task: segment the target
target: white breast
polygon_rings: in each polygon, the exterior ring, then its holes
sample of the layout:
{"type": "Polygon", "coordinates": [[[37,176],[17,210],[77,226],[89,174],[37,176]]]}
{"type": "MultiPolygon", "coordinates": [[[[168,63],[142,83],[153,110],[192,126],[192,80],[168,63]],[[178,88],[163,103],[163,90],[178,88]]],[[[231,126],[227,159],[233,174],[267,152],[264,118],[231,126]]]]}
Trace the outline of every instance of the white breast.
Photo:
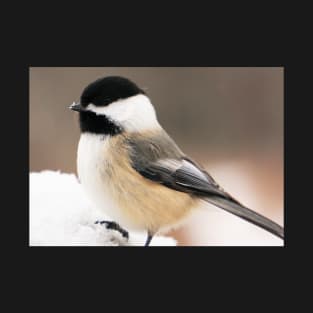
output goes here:
{"type": "Polygon", "coordinates": [[[123,215],[120,209],[114,201],[107,187],[110,182],[108,177],[106,177],[106,166],[108,166],[106,156],[109,144],[108,141],[110,137],[106,136],[86,133],[82,133],[80,138],[77,155],[77,168],[79,179],[88,197],[97,208],[102,211],[111,218],[122,225],[123,225],[123,215]]]}

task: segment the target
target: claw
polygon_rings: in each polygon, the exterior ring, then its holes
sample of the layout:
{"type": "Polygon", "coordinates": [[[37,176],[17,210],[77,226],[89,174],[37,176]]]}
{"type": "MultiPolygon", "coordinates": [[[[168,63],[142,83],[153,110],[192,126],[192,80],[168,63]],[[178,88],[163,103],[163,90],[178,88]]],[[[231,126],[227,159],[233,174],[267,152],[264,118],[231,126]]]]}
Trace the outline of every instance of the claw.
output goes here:
{"type": "Polygon", "coordinates": [[[106,228],[109,229],[115,230],[119,232],[120,232],[123,237],[128,239],[129,237],[129,236],[128,232],[119,226],[120,225],[115,222],[111,221],[101,221],[97,220],[95,223],[95,224],[99,224],[101,225],[106,224],[106,228]]]}

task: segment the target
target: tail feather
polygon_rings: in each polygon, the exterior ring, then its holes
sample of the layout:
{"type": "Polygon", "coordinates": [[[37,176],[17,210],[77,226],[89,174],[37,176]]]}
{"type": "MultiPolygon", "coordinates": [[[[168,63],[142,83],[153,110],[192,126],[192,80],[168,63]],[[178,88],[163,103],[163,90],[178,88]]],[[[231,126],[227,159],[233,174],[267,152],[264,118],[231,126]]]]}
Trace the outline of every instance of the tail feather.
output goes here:
{"type": "Polygon", "coordinates": [[[235,215],[252,223],[260,227],[281,238],[284,239],[284,230],[281,226],[267,218],[245,207],[235,200],[229,199],[223,197],[215,196],[210,195],[210,196],[203,199],[204,200],[235,215]]]}

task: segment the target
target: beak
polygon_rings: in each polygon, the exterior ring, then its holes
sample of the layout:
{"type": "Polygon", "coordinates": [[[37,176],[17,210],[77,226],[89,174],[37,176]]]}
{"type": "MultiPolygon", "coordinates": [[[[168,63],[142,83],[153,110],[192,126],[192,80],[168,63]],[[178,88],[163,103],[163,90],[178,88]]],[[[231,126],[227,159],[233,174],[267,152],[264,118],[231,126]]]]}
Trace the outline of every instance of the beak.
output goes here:
{"type": "Polygon", "coordinates": [[[77,103],[73,102],[73,104],[69,106],[69,109],[79,112],[85,111],[85,108],[79,103],[77,103]]]}

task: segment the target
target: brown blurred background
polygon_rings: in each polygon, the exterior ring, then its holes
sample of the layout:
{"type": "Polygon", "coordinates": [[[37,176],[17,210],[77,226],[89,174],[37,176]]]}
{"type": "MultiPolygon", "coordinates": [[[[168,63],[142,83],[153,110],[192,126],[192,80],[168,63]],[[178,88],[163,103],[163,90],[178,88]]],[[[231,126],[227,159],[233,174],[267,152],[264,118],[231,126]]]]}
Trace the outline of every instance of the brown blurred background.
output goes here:
{"type": "MultiPolygon", "coordinates": [[[[155,106],[160,123],[175,140],[185,153],[202,164],[221,185],[236,198],[251,208],[271,218],[282,225],[283,221],[283,68],[248,67],[236,68],[188,67],[184,68],[170,67],[134,67],[128,68],[90,67],[32,67],[30,73],[30,171],[40,171],[46,169],[76,173],[76,151],[79,138],[78,116],[67,108],[74,101],[78,101],[83,87],[101,76],[116,75],[124,76],[134,81],[147,92],[155,106]]],[[[206,203],[186,225],[171,234],[183,245],[281,245],[282,241],[251,225],[206,203]]]]}

